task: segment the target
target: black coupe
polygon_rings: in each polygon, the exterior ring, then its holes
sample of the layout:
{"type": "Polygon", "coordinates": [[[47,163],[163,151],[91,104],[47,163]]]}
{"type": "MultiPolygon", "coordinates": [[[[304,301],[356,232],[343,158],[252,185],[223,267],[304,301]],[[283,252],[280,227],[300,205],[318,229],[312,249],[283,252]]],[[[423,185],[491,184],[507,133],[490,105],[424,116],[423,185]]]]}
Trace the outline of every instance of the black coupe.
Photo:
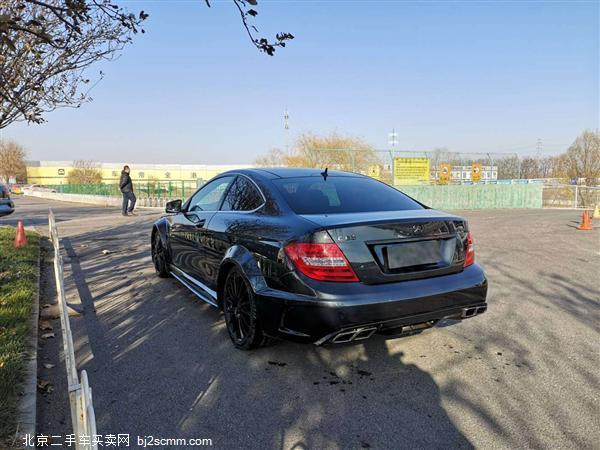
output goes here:
{"type": "Polygon", "coordinates": [[[165,215],[154,224],[151,237],[153,262],[159,277],[173,276],[200,298],[223,311],[228,331],[235,346],[242,349],[256,348],[273,337],[317,344],[339,343],[364,340],[376,333],[394,337],[418,333],[445,318],[468,319],[486,310],[487,281],[483,271],[474,261],[473,241],[465,219],[427,207],[386,184],[358,174],[314,169],[267,168],[232,171],[220,174],[200,188],[184,203],[180,200],[168,202],[165,215]]]}

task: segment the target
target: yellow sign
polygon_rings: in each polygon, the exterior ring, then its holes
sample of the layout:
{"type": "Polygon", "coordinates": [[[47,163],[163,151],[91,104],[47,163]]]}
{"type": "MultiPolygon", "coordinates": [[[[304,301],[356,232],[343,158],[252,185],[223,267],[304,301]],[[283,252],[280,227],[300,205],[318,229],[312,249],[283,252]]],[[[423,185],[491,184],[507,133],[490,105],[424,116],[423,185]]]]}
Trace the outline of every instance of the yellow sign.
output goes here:
{"type": "Polygon", "coordinates": [[[374,166],[369,166],[368,171],[368,176],[375,179],[379,180],[380,178],[380,166],[378,165],[372,165],[374,166]]]}
{"type": "Polygon", "coordinates": [[[479,182],[481,179],[481,164],[477,163],[472,163],[471,170],[471,180],[474,182],[479,182]]]}
{"type": "Polygon", "coordinates": [[[414,158],[398,157],[394,159],[394,185],[406,185],[425,184],[429,183],[430,175],[430,163],[429,158],[416,157],[414,158]]]}
{"type": "Polygon", "coordinates": [[[451,165],[446,163],[442,163],[440,166],[439,176],[439,180],[440,184],[448,184],[449,181],[451,176],[451,165]]]}

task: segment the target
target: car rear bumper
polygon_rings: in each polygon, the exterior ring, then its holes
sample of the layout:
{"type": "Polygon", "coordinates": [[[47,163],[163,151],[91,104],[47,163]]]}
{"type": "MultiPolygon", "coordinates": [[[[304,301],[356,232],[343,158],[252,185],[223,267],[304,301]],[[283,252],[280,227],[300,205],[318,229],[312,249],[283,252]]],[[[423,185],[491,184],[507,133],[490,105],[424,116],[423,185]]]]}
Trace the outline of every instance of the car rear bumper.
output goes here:
{"type": "Polygon", "coordinates": [[[312,342],[319,345],[334,342],[344,342],[344,338],[357,333],[353,340],[365,338],[376,332],[391,335],[414,334],[444,318],[462,319],[474,316],[486,310],[487,281],[481,267],[475,264],[458,273],[431,278],[376,285],[366,285],[362,283],[320,283],[312,284],[317,296],[307,296],[269,289],[256,292],[262,328],[269,335],[302,342],[312,342]]]}

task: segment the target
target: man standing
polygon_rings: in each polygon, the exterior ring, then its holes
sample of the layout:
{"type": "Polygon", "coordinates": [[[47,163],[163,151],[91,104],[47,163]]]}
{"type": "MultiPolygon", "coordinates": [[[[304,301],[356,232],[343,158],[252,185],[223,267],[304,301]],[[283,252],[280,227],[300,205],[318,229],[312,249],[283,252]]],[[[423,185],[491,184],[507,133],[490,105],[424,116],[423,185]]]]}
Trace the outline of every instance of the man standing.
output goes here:
{"type": "Polygon", "coordinates": [[[131,215],[135,215],[133,212],[136,203],[136,199],[135,195],[133,191],[133,186],[131,178],[129,174],[130,173],[130,169],[128,165],[125,165],[121,173],[120,181],[119,186],[123,196],[122,211],[123,216],[131,215]]]}

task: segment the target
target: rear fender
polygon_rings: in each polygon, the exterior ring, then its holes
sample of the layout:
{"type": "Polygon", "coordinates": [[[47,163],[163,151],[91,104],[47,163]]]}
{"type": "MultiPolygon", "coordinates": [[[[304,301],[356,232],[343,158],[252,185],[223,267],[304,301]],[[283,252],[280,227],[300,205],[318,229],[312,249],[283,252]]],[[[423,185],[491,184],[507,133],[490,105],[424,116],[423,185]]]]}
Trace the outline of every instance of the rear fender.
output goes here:
{"type": "Polygon", "coordinates": [[[222,293],[224,282],[227,275],[232,266],[237,266],[245,276],[249,283],[254,293],[261,291],[267,288],[267,284],[262,272],[254,255],[249,250],[242,246],[236,245],[229,248],[225,254],[220,266],[217,282],[218,303],[221,305],[222,293]]]}

